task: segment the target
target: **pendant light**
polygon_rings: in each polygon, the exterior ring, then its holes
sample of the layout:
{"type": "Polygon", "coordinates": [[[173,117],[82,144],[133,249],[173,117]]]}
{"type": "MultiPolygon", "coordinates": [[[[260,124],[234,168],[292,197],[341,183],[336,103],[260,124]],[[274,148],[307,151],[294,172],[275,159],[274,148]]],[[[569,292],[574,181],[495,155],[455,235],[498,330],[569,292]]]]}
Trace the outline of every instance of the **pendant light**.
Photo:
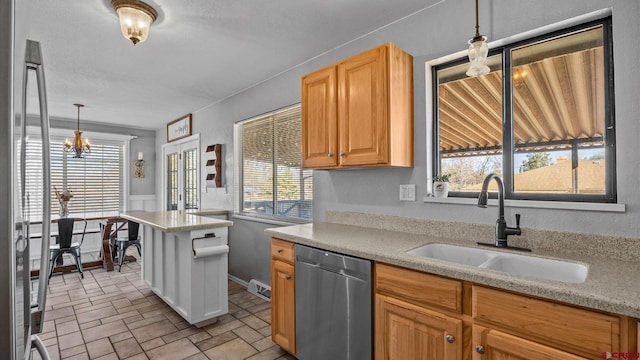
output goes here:
{"type": "Polygon", "coordinates": [[[84,156],[90,152],[90,145],[89,141],[85,137],[84,142],[81,137],[82,133],[80,130],[80,108],[85,106],[82,104],[74,104],[77,108],[78,117],[77,124],[77,128],[73,142],[70,142],[69,139],[65,139],[64,147],[64,151],[73,153],[73,158],[84,158],[84,156]]]}
{"type": "Polygon", "coordinates": [[[158,15],[156,10],[149,5],[139,0],[112,0],[111,3],[113,7],[116,11],[119,17],[122,35],[135,45],[140,42],[144,42],[148,37],[151,24],[157,19],[158,15]]]}
{"type": "Polygon", "coordinates": [[[475,0],[475,19],[476,23],[475,28],[475,36],[468,41],[469,47],[468,54],[470,65],[466,73],[467,76],[474,77],[486,74],[490,72],[490,68],[487,65],[487,58],[488,52],[487,37],[479,34],[479,19],[478,0],[475,0]]]}

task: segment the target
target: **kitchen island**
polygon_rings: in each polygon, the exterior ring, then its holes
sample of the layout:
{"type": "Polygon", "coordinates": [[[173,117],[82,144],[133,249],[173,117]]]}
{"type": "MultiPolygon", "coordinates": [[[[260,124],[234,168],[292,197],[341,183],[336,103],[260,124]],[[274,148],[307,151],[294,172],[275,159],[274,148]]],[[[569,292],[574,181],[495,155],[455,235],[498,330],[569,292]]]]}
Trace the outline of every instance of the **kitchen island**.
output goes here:
{"type": "Polygon", "coordinates": [[[205,324],[228,312],[228,227],[234,224],[226,219],[227,212],[223,210],[205,210],[201,211],[167,211],[149,212],[139,211],[121,213],[121,217],[141,224],[143,245],[142,264],[142,277],[152,290],[187,321],[191,324],[205,324]]]}

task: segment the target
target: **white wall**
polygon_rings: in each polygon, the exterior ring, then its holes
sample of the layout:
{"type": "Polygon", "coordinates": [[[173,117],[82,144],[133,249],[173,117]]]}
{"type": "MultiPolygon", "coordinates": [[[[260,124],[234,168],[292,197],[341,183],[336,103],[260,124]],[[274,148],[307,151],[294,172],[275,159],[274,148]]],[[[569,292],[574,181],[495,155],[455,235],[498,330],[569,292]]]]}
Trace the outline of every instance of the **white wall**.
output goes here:
{"type": "MultiPolygon", "coordinates": [[[[228,185],[228,194],[220,190],[203,194],[203,207],[211,206],[232,209],[233,180],[232,123],[299,102],[300,77],[307,73],[386,42],[393,42],[414,56],[415,167],[410,169],[379,169],[332,171],[315,171],[314,176],[314,221],[322,221],[326,210],[345,210],[370,213],[492,224],[496,218],[496,209],[483,210],[471,205],[457,205],[398,201],[398,184],[417,183],[417,198],[421,199],[426,193],[426,142],[424,62],[462,50],[474,31],[474,10],[472,1],[448,0],[354,41],[225,100],[193,113],[194,132],[200,132],[203,146],[216,142],[225,144],[225,181],[228,185]]],[[[637,20],[640,14],[640,3],[636,0],[536,0],[492,0],[480,2],[480,31],[493,41],[604,8],[612,8],[613,17],[618,171],[618,200],[627,205],[627,213],[609,213],[561,210],[519,209],[524,227],[636,237],[640,236],[638,216],[640,212],[640,143],[637,139],[640,134],[640,107],[638,97],[640,78],[637,66],[640,49],[640,26],[637,20]]],[[[237,241],[265,242],[269,239],[264,237],[260,239],[245,239],[237,241]]],[[[163,136],[157,135],[158,147],[162,145],[163,136]]],[[[508,209],[507,214],[511,219],[515,211],[508,209]]],[[[241,226],[253,226],[248,222],[243,222],[241,226]]],[[[232,229],[229,241],[234,242],[232,229]]],[[[157,183],[157,194],[162,185],[157,183]]]]}

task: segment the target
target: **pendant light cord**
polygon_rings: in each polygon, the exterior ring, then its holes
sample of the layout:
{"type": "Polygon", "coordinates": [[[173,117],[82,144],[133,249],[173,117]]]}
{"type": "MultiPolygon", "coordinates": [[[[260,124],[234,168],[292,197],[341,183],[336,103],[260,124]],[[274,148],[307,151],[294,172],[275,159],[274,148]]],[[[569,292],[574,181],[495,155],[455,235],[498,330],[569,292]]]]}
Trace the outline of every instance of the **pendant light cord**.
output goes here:
{"type": "Polygon", "coordinates": [[[479,13],[478,6],[479,8],[478,1],[480,0],[475,0],[475,23],[476,21],[475,30],[475,37],[479,37],[480,36],[479,31],[479,13]]]}

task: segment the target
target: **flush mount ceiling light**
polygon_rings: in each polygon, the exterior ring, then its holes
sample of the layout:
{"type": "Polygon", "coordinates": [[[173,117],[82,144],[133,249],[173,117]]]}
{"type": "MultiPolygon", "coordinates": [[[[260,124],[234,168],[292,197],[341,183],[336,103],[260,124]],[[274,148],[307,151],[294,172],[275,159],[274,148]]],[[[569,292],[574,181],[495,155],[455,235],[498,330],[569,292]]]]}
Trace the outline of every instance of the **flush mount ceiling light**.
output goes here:
{"type": "Polygon", "coordinates": [[[82,133],[80,130],[79,121],[80,123],[80,108],[85,106],[82,104],[74,104],[77,108],[78,116],[77,129],[75,132],[74,142],[71,142],[67,139],[65,139],[64,147],[64,151],[73,153],[73,158],[84,158],[85,155],[90,152],[90,145],[88,139],[84,138],[84,142],[81,137],[82,133]]]}
{"type": "Polygon", "coordinates": [[[486,65],[488,52],[487,37],[479,34],[479,29],[478,0],[475,0],[475,36],[468,41],[469,45],[468,54],[470,65],[466,73],[467,76],[474,77],[486,74],[490,72],[490,68],[486,65]]]}
{"type": "Polygon", "coordinates": [[[144,42],[148,38],[150,25],[156,20],[158,15],[156,10],[148,4],[138,0],[112,0],[111,4],[118,14],[120,21],[121,31],[124,37],[132,41],[134,45],[140,42],[144,42]]]}

